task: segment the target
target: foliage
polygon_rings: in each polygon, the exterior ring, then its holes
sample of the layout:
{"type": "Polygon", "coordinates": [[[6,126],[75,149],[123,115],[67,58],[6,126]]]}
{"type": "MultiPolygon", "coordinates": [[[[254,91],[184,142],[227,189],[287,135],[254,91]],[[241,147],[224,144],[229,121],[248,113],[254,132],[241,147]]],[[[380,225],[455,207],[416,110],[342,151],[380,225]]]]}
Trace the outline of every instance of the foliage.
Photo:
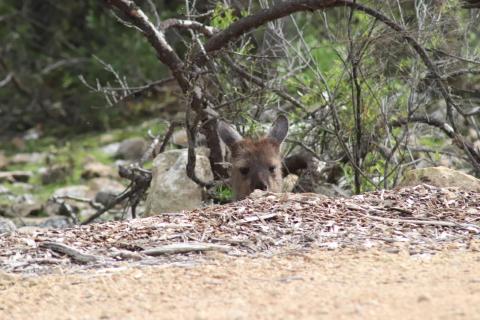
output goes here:
{"type": "MultiPolygon", "coordinates": [[[[2,40],[0,47],[0,72],[1,78],[12,72],[20,85],[19,87],[11,80],[0,92],[0,116],[3,120],[0,128],[0,132],[11,131],[22,131],[40,123],[47,130],[53,126],[63,127],[64,131],[79,131],[117,127],[133,120],[127,106],[108,106],[103,95],[89,89],[78,79],[82,75],[92,87],[103,86],[120,87],[117,77],[99,61],[107,61],[121,79],[127,79],[130,86],[142,85],[164,77],[167,69],[158,62],[153,50],[144,38],[137,35],[135,30],[129,29],[119,23],[112,23],[112,17],[106,13],[106,9],[98,0],[60,2],[56,1],[5,0],[0,3],[0,36],[2,40]]],[[[177,6],[167,7],[162,0],[154,1],[159,8],[164,8],[163,15],[167,16],[175,12],[177,6]]]]}

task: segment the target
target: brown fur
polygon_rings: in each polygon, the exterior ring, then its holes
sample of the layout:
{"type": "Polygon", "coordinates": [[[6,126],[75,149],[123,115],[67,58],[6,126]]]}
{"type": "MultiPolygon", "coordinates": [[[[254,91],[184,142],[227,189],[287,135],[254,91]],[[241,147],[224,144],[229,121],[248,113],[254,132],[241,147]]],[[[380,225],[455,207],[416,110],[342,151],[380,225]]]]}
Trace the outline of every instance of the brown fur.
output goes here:
{"type": "Polygon", "coordinates": [[[232,166],[231,181],[234,194],[236,200],[243,199],[256,189],[266,190],[274,192],[280,192],[282,187],[282,162],[280,154],[280,145],[271,138],[266,137],[258,140],[254,140],[249,138],[239,141],[232,146],[232,166]],[[249,171],[245,174],[246,167],[249,171]]]}

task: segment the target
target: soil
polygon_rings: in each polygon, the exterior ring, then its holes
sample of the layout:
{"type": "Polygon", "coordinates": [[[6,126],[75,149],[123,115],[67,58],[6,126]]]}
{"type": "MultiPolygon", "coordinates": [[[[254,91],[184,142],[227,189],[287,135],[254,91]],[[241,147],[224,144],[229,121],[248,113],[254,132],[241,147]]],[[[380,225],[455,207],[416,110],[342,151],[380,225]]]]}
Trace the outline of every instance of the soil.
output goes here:
{"type": "Polygon", "coordinates": [[[30,277],[0,272],[0,319],[283,319],[480,319],[480,255],[478,251],[445,250],[433,255],[410,255],[406,252],[389,253],[384,251],[370,250],[366,251],[337,250],[285,253],[269,258],[236,258],[218,253],[207,255],[203,263],[188,267],[182,266],[129,267],[122,269],[110,269],[80,274],[56,274],[30,277]]]}

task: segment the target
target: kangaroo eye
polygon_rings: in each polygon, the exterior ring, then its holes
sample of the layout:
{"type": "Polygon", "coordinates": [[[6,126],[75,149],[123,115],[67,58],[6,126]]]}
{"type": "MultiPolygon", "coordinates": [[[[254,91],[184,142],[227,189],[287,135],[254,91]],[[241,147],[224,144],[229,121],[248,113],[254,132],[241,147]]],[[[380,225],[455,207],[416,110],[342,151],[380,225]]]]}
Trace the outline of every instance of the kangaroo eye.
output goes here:
{"type": "Polygon", "coordinates": [[[270,172],[273,173],[274,173],[274,172],[276,168],[275,166],[270,166],[269,169],[270,172]]]}
{"type": "Polygon", "coordinates": [[[240,173],[243,175],[247,175],[249,172],[249,168],[247,167],[243,167],[239,169],[240,173]]]}

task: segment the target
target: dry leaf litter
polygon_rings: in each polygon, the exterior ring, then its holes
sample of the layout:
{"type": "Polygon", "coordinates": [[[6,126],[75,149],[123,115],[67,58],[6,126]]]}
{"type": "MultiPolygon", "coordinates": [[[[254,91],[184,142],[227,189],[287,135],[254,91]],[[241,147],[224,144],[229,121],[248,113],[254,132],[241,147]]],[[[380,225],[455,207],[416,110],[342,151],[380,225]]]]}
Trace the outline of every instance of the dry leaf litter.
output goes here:
{"type": "Polygon", "coordinates": [[[13,233],[0,235],[0,268],[6,271],[28,274],[50,273],[54,271],[71,272],[87,271],[93,269],[140,265],[187,265],[200,262],[208,250],[220,251],[232,256],[247,255],[271,255],[288,252],[297,252],[314,248],[330,250],[342,248],[364,249],[375,247],[393,253],[406,249],[411,255],[434,253],[445,248],[478,250],[480,235],[480,193],[463,191],[456,188],[439,188],[423,184],[415,187],[372,192],[347,198],[330,198],[315,194],[275,194],[257,191],[245,200],[225,205],[216,205],[187,212],[164,214],[152,217],[123,221],[100,223],[64,229],[50,229],[32,233],[13,233]]]}

